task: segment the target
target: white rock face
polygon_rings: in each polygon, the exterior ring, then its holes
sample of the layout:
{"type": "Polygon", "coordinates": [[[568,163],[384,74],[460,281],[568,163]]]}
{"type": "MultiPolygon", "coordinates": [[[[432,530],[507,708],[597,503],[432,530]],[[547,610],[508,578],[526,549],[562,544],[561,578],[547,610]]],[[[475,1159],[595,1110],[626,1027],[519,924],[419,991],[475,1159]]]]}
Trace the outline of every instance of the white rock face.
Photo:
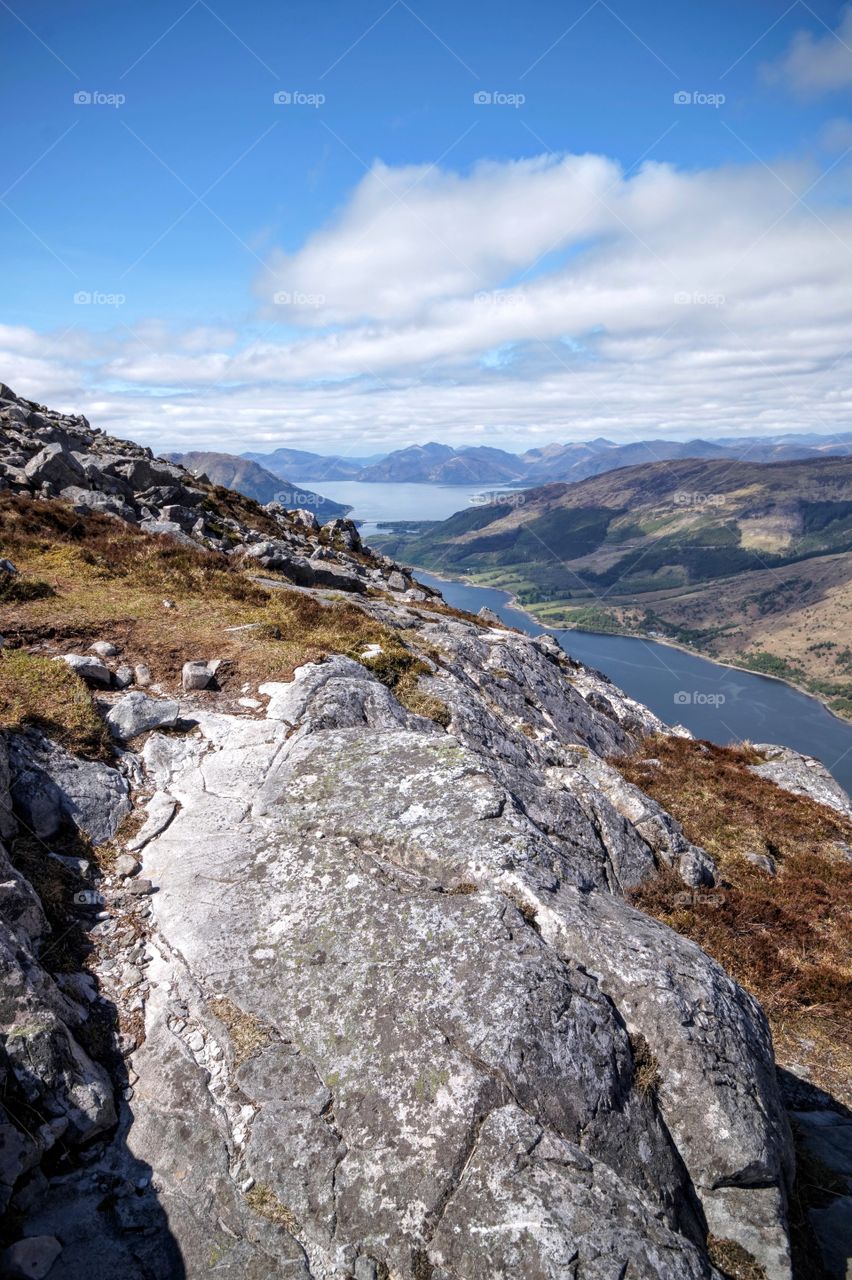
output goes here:
{"type": "MultiPolygon", "coordinates": [[[[149,737],[144,753],[149,779],[182,807],[144,847],[165,993],[148,1011],[147,1042],[137,1055],[131,1152],[159,1172],[166,1193],[184,1201],[171,1227],[190,1260],[205,1212],[172,1171],[182,1116],[193,1109],[193,1183],[214,1197],[209,1213],[250,1214],[252,1186],[282,1207],[303,1264],[287,1253],[275,1275],[306,1265],[311,1276],[381,1275],[562,1277],[566,1256],[581,1259],[584,1276],[711,1277],[699,1224],[702,1213],[757,1255],[773,1280],[789,1278],[784,1202],[790,1163],[789,1133],[777,1094],[768,1031],[759,1007],[693,944],[625,905],[619,886],[652,868],[655,847],[677,862],[678,829],[630,792],[605,828],[603,788],[591,815],[587,788],[547,776],[536,747],[529,746],[524,800],[511,789],[513,732],[479,695],[438,680],[460,723],[451,734],[401,708],[389,690],[349,659],[302,667],[291,683],[262,686],[270,700],[265,721],[204,713],[192,738],[149,737]],[[637,1086],[635,1049],[643,1040],[659,1066],[657,1097],[637,1086]],[[240,1027],[251,1026],[256,1048],[248,1058],[240,1049],[240,1027]],[[206,1091],[217,1111],[207,1121],[195,1098],[206,1091]]],[[[581,724],[605,746],[623,731],[573,690],[540,647],[504,631],[499,641],[501,670],[514,659],[549,706],[551,758],[581,724]]]]}

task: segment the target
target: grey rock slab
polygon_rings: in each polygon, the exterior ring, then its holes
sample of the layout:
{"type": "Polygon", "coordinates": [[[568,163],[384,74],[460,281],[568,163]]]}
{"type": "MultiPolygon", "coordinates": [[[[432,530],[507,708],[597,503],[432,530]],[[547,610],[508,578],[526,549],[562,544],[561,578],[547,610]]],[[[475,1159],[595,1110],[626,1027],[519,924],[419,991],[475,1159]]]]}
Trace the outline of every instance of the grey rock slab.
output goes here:
{"type": "Polygon", "coordinates": [[[131,806],[127,781],[118,770],[102,762],[81,760],[38,734],[27,733],[9,735],[10,791],[15,810],[27,827],[43,840],[56,834],[65,818],[69,820],[98,844],[111,838],[131,806]]]}
{"type": "Polygon", "coordinates": [[[788,1280],[790,1273],[784,1201],[793,1170],[792,1139],[778,1089],[768,1026],[759,1005],[695,944],[604,893],[579,894],[565,885],[552,907],[539,897],[536,917],[542,932],[564,956],[570,956],[598,979],[602,990],[613,1000],[631,1033],[642,1035],[657,1060],[660,1077],[657,1098],[661,1113],[691,1175],[707,1219],[726,1224],[725,1236],[741,1242],[766,1269],[769,1280],[788,1280]],[[730,1211],[730,1200],[736,1199],[736,1213],[730,1211]]]}
{"type": "Polygon", "coordinates": [[[83,468],[71,452],[59,442],[47,445],[28,461],[24,469],[27,478],[35,485],[47,483],[58,489],[79,483],[84,476],[83,468]]]}
{"type": "Polygon", "coordinates": [[[750,766],[752,772],[773,782],[784,789],[800,795],[804,795],[835,810],[852,822],[852,804],[848,795],[819,760],[800,753],[788,747],[769,744],[755,744],[755,750],[766,754],[765,762],[750,766]]]}
{"type": "Polygon", "coordinates": [[[208,1033],[192,1041],[204,1055],[224,1032],[205,1012],[204,998],[223,996],[265,1028],[253,1056],[239,1066],[228,1033],[220,1044],[226,1067],[210,1079],[231,1118],[228,1139],[244,1171],[286,1208],[315,1275],[344,1276],[361,1254],[408,1277],[419,1249],[439,1275],[498,1274],[517,1256],[518,1274],[552,1275],[578,1252],[601,1276],[635,1271],[682,1276],[711,1275],[689,1201],[693,1193],[720,1221],[725,1181],[736,1188],[739,1239],[758,1238],[773,1280],[784,1274],[783,1188],[790,1143],[775,1089],[768,1033],[757,1006],[696,947],[608,894],[575,891],[580,853],[533,823],[478,751],[392,711],[388,691],[349,659],[303,667],[290,684],[264,687],[270,701],[266,722],[212,714],[199,717],[197,742],[177,745],[153,735],[146,745],[146,764],[184,807],[146,848],[145,871],[159,891],[151,900],[158,934],[184,967],[208,1033]],[[464,1239],[451,1227],[454,1198],[469,1193],[482,1133],[492,1145],[480,1175],[507,1189],[491,1201],[471,1190],[464,1239]],[[659,1109],[637,1088],[631,1033],[644,1036],[660,1064],[659,1109]],[[555,1153],[528,1175],[519,1170],[518,1133],[555,1153]],[[513,1236],[519,1214],[550,1223],[539,1244],[513,1236]],[[513,1123],[487,1128],[489,1115],[509,1107],[513,1123]]]}
{"type": "Polygon", "coordinates": [[[172,726],[176,723],[180,709],[178,701],[163,699],[155,699],[140,691],[133,691],[126,694],[113,704],[106,717],[106,721],[114,737],[123,740],[129,740],[141,734],[160,728],[172,726]]]}
{"type": "Polygon", "coordinates": [[[99,687],[108,688],[112,679],[110,671],[98,655],[91,654],[81,655],[77,654],[64,654],[54,660],[63,662],[88,683],[99,687]]]}

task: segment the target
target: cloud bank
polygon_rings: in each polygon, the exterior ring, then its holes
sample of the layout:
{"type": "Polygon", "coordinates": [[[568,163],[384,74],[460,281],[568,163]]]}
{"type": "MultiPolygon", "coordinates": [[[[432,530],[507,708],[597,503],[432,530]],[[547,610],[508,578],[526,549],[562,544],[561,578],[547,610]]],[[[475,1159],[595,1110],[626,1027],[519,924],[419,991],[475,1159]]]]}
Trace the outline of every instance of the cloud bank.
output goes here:
{"type": "Polygon", "coordinates": [[[506,163],[483,162],[464,174],[432,167],[373,165],[339,213],[292,254],[274,251],[253,285],[259,316],[249,333],[203,326],[178,334],[159,321],[98,333],[40,334],[25,328],[0,328],[0,357],[5,379],[20,393],[87,413],[94,422],[161,448],[206,446],[235,452],[271,441],[344,452],[433,438],[515,445],[604,434],[621,440],[661,433],[683,438],[701,434],[852,430],[849,348],[852,344],[852,211],[820,200],[820,173],[798,164],[773,171],[762,165],[690,171],[653,163],[628,176],[612,159],[597,155],[548,155],[506,163]]]}

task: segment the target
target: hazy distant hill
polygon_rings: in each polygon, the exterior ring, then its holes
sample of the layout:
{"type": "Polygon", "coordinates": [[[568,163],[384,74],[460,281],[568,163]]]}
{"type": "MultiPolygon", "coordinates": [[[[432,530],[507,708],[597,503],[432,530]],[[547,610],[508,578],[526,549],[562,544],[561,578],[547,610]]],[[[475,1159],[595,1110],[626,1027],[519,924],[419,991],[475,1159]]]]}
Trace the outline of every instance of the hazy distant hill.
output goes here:
{"type": "Polygon", "coordinates": [[[306,451],[281,447],[269,453],[246,452],[242,456],[258,463],[276,476],[285,476],[291,480],[334,481],[361,478],[362,467],[378,458],[343,458],[335,456],[326,456],[306,451]]]}
{"type": "Polygon", "coordinates": [[[514,505],[497,502],[459,512],[446,521],[394,529],[372,541],[388,553],[416,564],[509,590],[547,624],[659,633],[693,645],[701,650],[805,682],[817,681],[828,697],[852,698],[852,652],[843,638],[852,634],[852,457],[772,463],[687,459],[610,471],[574,484],[553,484],[511,495],[514,505]]]}
{"type": "Polygon", "coordinates": [[[474,446],[457,449],[437,443],[430,443],[424,446],[412,446],[389,454],[379,463],[363,468],[357,479],[368,482],[412,482],[450,484],[507,484],[524,480],[525,470],[518,456],[501,450],[484,446],[474,446]]]}
{"type": "Polygon", "coordinates": [[[346,514],[350,508],[305,489],[299,484],[272,473],[248,458],[216,452],[193,451],[186,453],[173,453],[166,456],[192,471],[205,473],[213,483],[234,489],[262,503],[278,501],[288,508],[304,507],[314,511],[321,523],[346,514]]]}
{"type": "Polygon", "coordinates": [[[852,453],[852,434],[824,438],[811,433],[757,438],[679,441],[651,439],[618,444],[604,438],[564,444],[553,443],[518,454],[486,446],[464,446],[456,448],[436,442],[411,446],[372,458],[328,456],[282,447],[268,454],[248,452],[242,456],[257,462],[270,472],[296,481],[355,480],[370,483],[400,483],[536,485],[557,481],[573,482],[627,466],[690,458],[740,459],[756,462],[782,461],[825,456],[846,456],[852,453]]]}

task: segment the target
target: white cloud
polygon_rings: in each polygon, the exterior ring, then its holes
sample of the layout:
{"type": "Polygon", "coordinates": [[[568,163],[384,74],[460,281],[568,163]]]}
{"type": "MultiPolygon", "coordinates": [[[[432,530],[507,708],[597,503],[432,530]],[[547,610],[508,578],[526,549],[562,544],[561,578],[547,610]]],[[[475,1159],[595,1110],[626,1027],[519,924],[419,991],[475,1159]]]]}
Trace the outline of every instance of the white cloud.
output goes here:
{"type": "Polygon", "coordinates": [[[840,18],[836,31],[826,30],[815,36],[811,31],[800,31],[795,35],[787,52],[781,60],[764,68],[770,81],[785,83],[802,96],[815,96],[840,90],[852,86],[852,6],[846,6],[840,18]]]}
{"type": "Polygon", "coordinates": [[[267,298],[279,290],[297,300],[289,306],[269,307],[265,334],[204,326],[176,333],[158,320],[101,334],[41,335],[26,329],[0,329],[0,377],[26,395],[83,411],[95,422],[159,448],[210,446],[235,452],[270,441],[337,451],[439,438],[458,443],[473,438],[511,446],[602,434],[625,439],[662,432],[687,438],[701,433],[852,429],[849,339],[852,322],[852,213],[846,205],[812,204],[813,172],[793,164],[774,174],[762,165],[693,172],[655,163],[629,178],[606,156],[567,156],[478,165],[467,175],[432,169],[374,167],[336,218],[291,255],[275,254],[256,289],[267,298]]]}

